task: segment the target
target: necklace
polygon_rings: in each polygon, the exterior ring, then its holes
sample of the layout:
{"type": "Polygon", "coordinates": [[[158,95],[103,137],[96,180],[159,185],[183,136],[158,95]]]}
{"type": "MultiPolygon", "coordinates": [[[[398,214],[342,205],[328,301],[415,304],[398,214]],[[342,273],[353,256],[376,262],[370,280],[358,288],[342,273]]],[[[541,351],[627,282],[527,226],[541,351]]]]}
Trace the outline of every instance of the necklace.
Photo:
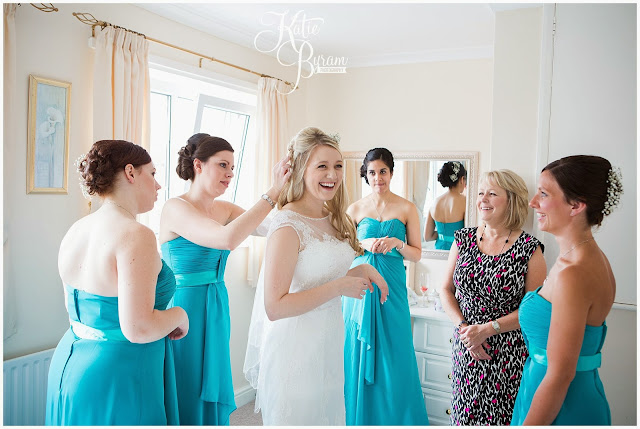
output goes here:
{"type": "MultiPolygon", "coordinates": [[[[497,254],[502,254],[505,247],[509,240],[512,230],[510,230],[506,240],[505,241],[499,253],[497,254]]],[[[483,239],[486,228],[486,224],[485,223],[483,230],[483,232],[479,240],[480,241],[484,240],[483,239]]]]}
{"type": "Polygon", "coordinates": [[[112,200],[107,200],[107,202],[112,204],[118,207],[126,212],[130,215],[131,215],[134,220],[136,219],[135,215],[134,215],[128,210],[114,201],[112,200]]]}
{"type": "Polygon", "coordinates": [[[594,237],[590,237],[592,238],[587,239],[576,244],[568,251],[559,257],[562,258],[563,258],[577,247],[589,241],[594,239],[594,237]]]}
{"type": "Polygon", "coordinates": [[[379,212],[375,203],[373,200],[373,196],[371,199],[371,201],[378,216],[376,219],[377,221],[381,222],[382,220],[382,215],[384,212],[388,204],[389,203],[385,203],[384,208],[383,206],[382,212],[379,212]]]}

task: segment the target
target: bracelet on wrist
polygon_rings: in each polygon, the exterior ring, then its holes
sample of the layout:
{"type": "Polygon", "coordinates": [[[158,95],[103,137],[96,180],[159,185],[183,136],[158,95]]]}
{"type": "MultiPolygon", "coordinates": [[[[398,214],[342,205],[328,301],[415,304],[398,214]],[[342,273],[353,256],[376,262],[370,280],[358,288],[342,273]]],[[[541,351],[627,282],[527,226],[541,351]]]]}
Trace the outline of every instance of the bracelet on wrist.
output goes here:
{"type": "Polygon", "coordinates": [[[468,324],[466,325],[470,324],[464,319],[462,320],[457,324],[456,328],[458,329],[460,328],[462,324],[468,324]]]}
{"type": "Polygon", "coordinates": [[[269,203],[272,209],[275,207],[275,204],[273,200],[266,194],[262,194],[261,197],[263,199],[269,203]]]}
{"type": "Polygon", "coordinates": [[[405,245],[405,242],[401,240],[402,246],[403,247],[400,247],[396,246],[396,250],[399,250],[397,251],[404,249],[405,245]]]}

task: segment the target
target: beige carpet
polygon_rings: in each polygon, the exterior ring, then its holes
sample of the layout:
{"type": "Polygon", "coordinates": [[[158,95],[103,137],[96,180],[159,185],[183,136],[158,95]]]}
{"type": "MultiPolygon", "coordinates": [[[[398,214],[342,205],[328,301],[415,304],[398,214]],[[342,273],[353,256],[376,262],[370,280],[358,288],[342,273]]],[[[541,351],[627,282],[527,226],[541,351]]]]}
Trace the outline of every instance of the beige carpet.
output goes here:
{"type": "Polygon", "coordinates": [[[263,426],[262,420],[261,413],[255,413],[254,410],[255,405],[255,401],[251,401],[251,402],[239,408],[233,412],[230,416],[230,426],[263,426]]]}

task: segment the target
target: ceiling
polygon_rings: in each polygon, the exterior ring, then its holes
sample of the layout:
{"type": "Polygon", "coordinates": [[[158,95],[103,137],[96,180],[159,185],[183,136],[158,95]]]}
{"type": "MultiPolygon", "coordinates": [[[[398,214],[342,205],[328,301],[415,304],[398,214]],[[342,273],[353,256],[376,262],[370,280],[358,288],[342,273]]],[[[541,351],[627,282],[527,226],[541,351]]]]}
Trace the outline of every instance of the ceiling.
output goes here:
{"type": "Polygon", "coordinates": [[[135,5],[153,13],[247,48],[256,49],[256,45],[266,53],[275,57],[280,47],[280,60],[291,63],[297,61],[298,55],[292,48],[288,31],[280,41],[279,22],[295,33],[296,45],[299,50],[305,40],[303,56],[313,51],[313,56],[341,57],[348,67],[360,67],[462,59],[491,58],[493,54],[495,12],[504,10],[540,6],[540,4],[500,4],[477,3],[473,4],[409,3],[394,4],[386,3],[221,3],[146,3],[135,5]],[[303,26],[306,32],[300,33],[303,26]]]}

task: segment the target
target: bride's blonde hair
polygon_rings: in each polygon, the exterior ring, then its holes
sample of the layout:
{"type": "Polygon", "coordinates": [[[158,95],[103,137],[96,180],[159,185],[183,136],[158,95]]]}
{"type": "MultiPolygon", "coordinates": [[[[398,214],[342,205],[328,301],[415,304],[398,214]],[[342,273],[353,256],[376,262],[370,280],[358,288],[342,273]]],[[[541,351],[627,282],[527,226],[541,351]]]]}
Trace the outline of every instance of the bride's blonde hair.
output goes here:
{"type": "MultiPolygon", "coordinates": [[[[316,127],[308,127],[299,131],[288,145],[288,155],[292,171],[290,178],[282,189],[278,199],[278,209],[282,209],[287,204],[301,199],[304,193],[304,174],[310,155],[314,148],[324,145],[334,148],[341,153],[338,142],[335,138],[328,135],[316,127]]],[[[335,195],[331,200],[324,203],[324,207],[330,212],[330,222],[338,232],[338,238],[344,240],[346,239],[359,256],[365,253],[357,238],[355,225],[350,216],[346,214],[347,204],[347,196],[343,183],[338,183],[339,187],[335,195]]]]}

